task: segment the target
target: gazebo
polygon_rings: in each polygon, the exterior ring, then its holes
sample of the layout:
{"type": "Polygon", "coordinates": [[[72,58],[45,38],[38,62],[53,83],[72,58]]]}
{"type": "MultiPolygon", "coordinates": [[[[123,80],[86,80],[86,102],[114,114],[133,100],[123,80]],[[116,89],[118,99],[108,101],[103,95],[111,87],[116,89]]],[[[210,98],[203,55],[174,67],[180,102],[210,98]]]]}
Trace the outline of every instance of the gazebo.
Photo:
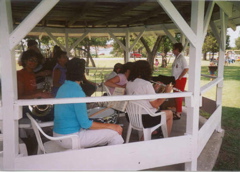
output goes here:
{"type": "Polygon", "coordinates": [[[61,0],[25,0],[21,1],[15,0],[0,0],[0,23],[1,91],[1,108],[0,119],[2,123],[0,139],[3,143],[3,149],[1,153],[0,162],[2,170],[140,170],[180,163],[185,163],[185,170],[197,171],[197,159],[214,131],[222,132],[221,126],[224,61],[227,27],[234,29],[240,24],[240,1],[203,1],[145,0],[131,1],[105,0],[101,1],[95,0],[71,0],[67,1],[61,0]],[[166,35],[175,43],[174,33],[182,33],[181,42],[185,45],[190,44],[189,77],[188,88],[187,92],[151,95],[98,97],[93,97],[65,99],[53,99],[19,100],[17,96],[17,87],[14,48],[26,35],[47,35],[68,52],[86,37],[103,36],[111,37],[116,40],[126,53],[129,61],[130,52],[137,41],[144,35],[166,35]],[[19,139],[18,120],[22,118],[22,106],[44,104],[53,104],[129,100],[164,98],[173,98],[176,97],[185,97],[187,112],[186,135],[142,142],[137,142],[114,146],[92,148],[48,154],[25,156],[19,154],[19,139]],[[200,88],[201,67],[202,45],[208,29],[212,30],[220,46],[217,78],[200,88]],[[216,109],[204,125],[199,130],[199,108],[202,103],[202,94],[212,87],[216,87],[216,109]],[[73,37],[79,38],[72,46],[60,44],[57,40],[56,36],[73,37]],[[130,33],[136,33],[137,37],[133,45],[129,43],[130,33]],[[125,45],[118,40],[117,36],[126,36],[126,41],[125,45]]]}

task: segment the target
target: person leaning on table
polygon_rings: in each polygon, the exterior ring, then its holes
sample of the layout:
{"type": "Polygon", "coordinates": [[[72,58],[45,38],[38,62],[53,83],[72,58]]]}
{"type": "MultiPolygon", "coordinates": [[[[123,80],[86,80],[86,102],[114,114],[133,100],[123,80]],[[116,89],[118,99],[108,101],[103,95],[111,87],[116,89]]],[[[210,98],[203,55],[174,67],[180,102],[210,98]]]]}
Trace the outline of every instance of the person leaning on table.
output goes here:
{"type": "MultiPolygon", "coordinates": [[[[56,138],[56,136],[63,136],[73,134],[78,134],[81,146],[83,148],[91,147],[101,145],[111,145],[122,144],[124,141],[122,137],[122,127],[116,124],[100,123],[94,122],[88,118],[86,103],[72,103],[68,104],[56,104],[54,111],[54,123],[53,134],[56,138]]],[[[79,85],[84,76],[85,67],[80,59],[74,58],[69,61],[67,67],[66,80],[62,86],[59,89],[57,93],[56,98],[67,98],[86,97],[86,96],[82,89],[80,85],[79,85]]],[[[58,142],[59,145],[66,148],[71,148],[71,140],[63,140],[58,142]]]]}

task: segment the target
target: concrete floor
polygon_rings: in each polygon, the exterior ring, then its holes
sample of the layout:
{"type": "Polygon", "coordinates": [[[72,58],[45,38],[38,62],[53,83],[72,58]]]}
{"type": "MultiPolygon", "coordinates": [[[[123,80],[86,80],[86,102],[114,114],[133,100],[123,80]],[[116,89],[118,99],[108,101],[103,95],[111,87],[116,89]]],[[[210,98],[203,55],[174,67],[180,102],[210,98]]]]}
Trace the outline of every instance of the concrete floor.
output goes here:
{"type": "MultiPolygon", "coordinates": [[[[221,146],[223,135],[224,137],[224,132],[220,133],[214,132],[204,149],[198,159],[198,171],[211,171],[214,166],[221,146]]],[[[171,137],[184,135],[184,134],[186,130],[186,108],[183,107],[183,111],[182,116],[180,120],[174,120],[173,125],[171,136],[171,137]]],[[[28,132],[29,138],[21,139],[26,143],[29,155],[31,155],[36,154],[37,150],[37,142],[35,138],[34,134],[30,129],[28,132]]],[[[184,171],[184,165],[183,163],[181,164],[177,164],[169,166],[162,167],[150,169],[145,170],[148,171],[184,171]]],[[[126,139],[126,134],[128,126],[128,123],[126,119],[124,114],[120,114],[119,120],[118,123],[122,125],[123,125],[123,138],[126,139]]],[[[139,141],[138,136],[138,132],[134,130],[133,130],[130,138],[130,142],[134,142],[139,141]]],[[[53,129],[49,128],[45,128],[44,130],[51,136],[52,130],[53,129]]],[[[200,118],[199,127],[200,127],[204,124],[205,120],[201,117],[200,118]]],[[[160,137],[158,135],[154,135],[152,139],[155,139],[160,137]]]]}

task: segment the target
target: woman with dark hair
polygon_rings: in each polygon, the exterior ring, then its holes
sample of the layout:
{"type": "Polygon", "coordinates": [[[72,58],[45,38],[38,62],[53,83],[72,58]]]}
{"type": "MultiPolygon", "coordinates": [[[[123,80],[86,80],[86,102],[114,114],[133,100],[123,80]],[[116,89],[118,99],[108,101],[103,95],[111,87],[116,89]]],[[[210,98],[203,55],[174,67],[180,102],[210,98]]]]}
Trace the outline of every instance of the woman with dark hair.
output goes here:
{"type": "Polygon", "coordinates": [[[121,69],[120,68],[119,74],[116,74],[118,75],[108,80],[104,83],[108,88],[109,86],[109,90],[111,94],[114,92],[115,87],[118,87],[125,88],[128,81],[128,78],[132,69],[133,66],[133,62],[128,62],[124,64],[123,65],[121,69]]]}
{"type": "MultiPolygon", "coordinates": [[[[152,94],[156,94],[155,90],[153,86],[150,81],[152,74],[152,70],[150,65],[148,61],[142,60],[140,60],[135,62],[133,68],[129,77],[129,81],[126,86],[126,89],[127,95],[137,95],[152,94]]],[[[144,111],[141,113],[145,115],[142,115],[143,127],[148,128],[158,124],[161,118],[161,116],[153,117],[147,114],[148,113],[144,111]]],[[[154,113],[158,111],[159,107],[164,101],[166,99],[160,98],[159,99],[152,100],[154,99],[148,100],[136,100],[147,106],[148,108],[154,112],[154,113]]],[[[173,118],[172,113],[172,111],[168,110],[163,110],[166,114],[166,119],[168,131],[168,135],[170,135],[172,127],[173,118]]],[[[167,86],[164,92],[168,93],[172,91],[172,86],[168,85],[167,86]]]]}
{"type": "MultiPolygon", "coordinates": [[[[67,104],[56,104],[54,108],[54,123],[53,136],[61,136],[73,134],[77,134],[79,137],[81,148],[85,148],[90,147],[101,145],[109,145],[122,144],[124,141],[122,137],[122,127],[118,125],[114,124],[102,123],[94,122],[88,118],[86,103],[71,103],[67,104]]],[[[66,80],[62,86],[59,89],[57,93],[56,98],[76,98],[87,97],[81,88],[80,83],[84,77],[85,65],[85,61],[82,59],[74,58],[68,62],[67,67],[66,80]]],[[[59,145],[66,148],[71,148],[71,140],[63,140],[58,142],[59,145]]]]}
{"type": "MultiPolygon", "coordinates": [[[[41,89],[37,89],[36,76],[34,72],[34,70],[38,64],[37,53],[33,50],[30,49],[22,53],[21,63],[23,67],[24,68],[18,71],[17,72],[17,81],[18,95],[18,99],[26,99],[45,98],[50,98],[52,97],[51,93],[44,91],[46,90],[41,89]]],[[[53,113],[50,112],[44,115],[38,115],[34,114],[29,110],[28,106],[23,106],[23,118],[27,118],[25,114],[28,112],[29,113],[36,119],[43,121],[52,121],[53,119],[53,113]]]]}
{"type": "Polygon", "coordinates": [[[66,70],[66,65],[68,61],[67,52],[63,51],[58,51],[56,56],[57,60],[57,63],[53,69],[53,73],[52,76],[53,82],[52,93],[55,98],[57,92],[59,88],[64,82],[66,79],[66,74],[67,68],[66,70]]]}

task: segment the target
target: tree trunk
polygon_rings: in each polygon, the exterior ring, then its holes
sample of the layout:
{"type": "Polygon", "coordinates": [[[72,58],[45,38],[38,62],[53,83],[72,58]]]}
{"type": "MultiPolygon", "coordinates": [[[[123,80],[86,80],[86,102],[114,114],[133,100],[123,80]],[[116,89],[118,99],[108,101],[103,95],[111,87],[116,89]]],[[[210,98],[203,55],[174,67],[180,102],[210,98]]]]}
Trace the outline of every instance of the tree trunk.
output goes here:
{"type": "Polygon", "coordinates": [[[204,52],[203,56],[203,60],[207,60],[207,52],[204,52]]]}
{"type": "Polygon", "coordinates": [[[156,55],[158,49],[159,49],[161,41],[162,41],[162,37],[160,36],[158,36],[156,41],[153,47],[152,51],[151,51],[149,46],[148,45],[145,39],[143,38],[145,37],[141,37],[140,39],[146,50],[148,55],[147,56],[147,60],[150,64],[153,69],[154,61],[154,59],[156,55]]]}

